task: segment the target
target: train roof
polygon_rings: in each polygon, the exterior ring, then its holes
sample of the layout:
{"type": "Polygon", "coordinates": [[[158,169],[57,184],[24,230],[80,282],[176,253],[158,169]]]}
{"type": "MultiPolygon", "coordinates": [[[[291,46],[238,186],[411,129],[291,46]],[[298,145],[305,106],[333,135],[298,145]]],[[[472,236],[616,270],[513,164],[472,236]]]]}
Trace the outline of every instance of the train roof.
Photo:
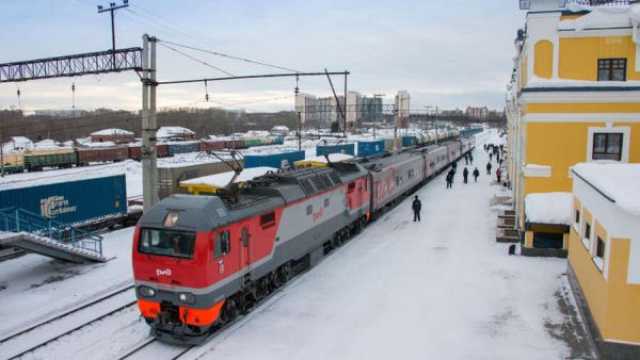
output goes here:
{"type": "Polygon", "coordinates": [[[155,207],[144,213],[139,222],[140,227],[167,228],[164,223],[168,213],[177,214],[177,219],[172,227],[177,230],[190,231],[206,231],[230,224],[249,217],[266,213],[284,205],[328,190],[341,184],[349,182],[367,174],[366,170],[356,163],[332,163],[328,168],[316,168],[300,169],[274,174],[268,174],[257,178],[247,183],[247,187],[240,189],[231,201],[223,197],[215,195],[190,195],[176,194],[168,197],[159,202],[155,207]]]}

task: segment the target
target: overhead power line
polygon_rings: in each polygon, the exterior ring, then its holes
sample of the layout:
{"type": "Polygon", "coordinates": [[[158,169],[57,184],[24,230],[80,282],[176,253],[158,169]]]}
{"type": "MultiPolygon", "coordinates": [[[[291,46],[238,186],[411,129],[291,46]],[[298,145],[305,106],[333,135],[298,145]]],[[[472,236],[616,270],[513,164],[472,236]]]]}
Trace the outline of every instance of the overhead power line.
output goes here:
{"type": "Polygon", "coordinates": [[[179,47],[205,53],[230,59],[244,62],[273,68],[281,70],[288,71],[296,73],[300,73],[301,71],[277,65],[270,64],[264,62],[236,56],[227,54],[212,50],[204,49],[188,45],[177,43],[171,41],[159,39],[158,40],[159,43],[165,42],[164,43],[173,45],[179,47]]]}
{"type": "Polygon", "coordinates": [[[223,73],[228,76],[235,76],[235,75],[205,61],[197,58],[179,50],[173,47],[168,45],[161,42],[158,44],[181,55],[186,57],[195,62],[197,62],[201,64],[216,70],[223,73]]]}

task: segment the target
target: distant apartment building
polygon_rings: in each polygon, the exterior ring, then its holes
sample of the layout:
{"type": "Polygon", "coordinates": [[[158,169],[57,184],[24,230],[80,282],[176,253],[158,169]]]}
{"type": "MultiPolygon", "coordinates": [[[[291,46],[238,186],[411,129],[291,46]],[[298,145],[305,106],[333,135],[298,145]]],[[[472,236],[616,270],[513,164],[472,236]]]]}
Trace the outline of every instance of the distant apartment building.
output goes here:
{"type": "Polygon", "coordinates": [[[403,128],[407,128],[410,115],[410,96],[409,92],[405,90],[401,90],[396,94],[395,99],[395,106],[394,108],[397,112],[397,122],[398,127],[403,128]]]}
{"type": "Polygon", "coordinates": [[[482,107],[474,107],[468,106],[470,107],[467,107],[465,112],[466,116],[476,119],[486,119],[489,115],[490,111],[489,110],[486,106],[482,107]]]}
{"type": "MultiPolygon", "coordinates": [[[[338,107],[338,101],[344,112],[344,96],[342,95],[337,97],[338,100],[333,96],[319,98],[309,94],[299,94],[295,100],[295,111],[301,114],[302,123],[308,127],[330,127],[333,122],[339,122],[341,129],[344,125],[344,120],[338,107]]],[[[347,93],[346,122],[349,129],[356,127],[362,121],[382,121],[383,117],[383,109],[382,98],[362,96],[359,92],[352,91],[347,93]]]]}

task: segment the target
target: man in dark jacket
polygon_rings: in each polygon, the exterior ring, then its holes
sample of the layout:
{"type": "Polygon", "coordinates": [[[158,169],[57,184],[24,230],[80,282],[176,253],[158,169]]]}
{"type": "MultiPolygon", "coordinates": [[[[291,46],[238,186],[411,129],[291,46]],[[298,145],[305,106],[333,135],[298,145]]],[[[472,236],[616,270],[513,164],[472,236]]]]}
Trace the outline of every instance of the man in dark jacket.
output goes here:
{"type": "Polygon", "coordinates": [[[480,174],[480,173],[477,167],[476,167],[473,172],[474,179],[477,184],[477,182],[478,178],[480,174]]]}
{"type": "Polygon", "coordinates": [[[420,214],[421,210],[421,202],[418,197],[417,194],[414,199],[412,204],[412,208],[414,213],[414,222],[420,222],[421,220],[420,214]]]}
{"type": "Polygon", "coordinates": [[[469,172],[466,166],[463,171],[463,172],[464,183],[467,184],[468,182],[468,178],[469,172]]]}
{"type": "Polygon", "coordinates": [[[487,174],[487,175],[491,175],[491,172],[492,166],[491,162],[488,162],[486,166],[487,174]]]}

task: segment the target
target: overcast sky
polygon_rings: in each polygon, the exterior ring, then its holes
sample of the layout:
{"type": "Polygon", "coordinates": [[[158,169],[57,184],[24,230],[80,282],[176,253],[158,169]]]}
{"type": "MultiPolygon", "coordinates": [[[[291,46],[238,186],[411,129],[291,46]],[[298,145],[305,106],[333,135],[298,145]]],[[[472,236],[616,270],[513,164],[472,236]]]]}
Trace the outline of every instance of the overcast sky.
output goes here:
{"type": "MultiPolygon", "coordinates": [[[[413,110],[432,105],[448,108],[482,105],[503,108],[505,89],[511,70],[514,51],[513,40],[517,29],[523,25],[523,15],[516,0],[397,0],[391,1],[363,0],[130,0],[131,7],[116,14],[117,47],[141,46],[142,33],[154,34],[158,38],[262,61],[303,71],[350,70],[349,88],[366,95],[387,94],[387,103],[398,90],[406,89],[411,93],[413,110]]],[[[0,7],[0,63],[109,49],[111,44],[109,15],[97,13],[96,4],[106,5],[109,1],[85,0],[2,0],[0,7]]],[[[87,109],[101,107],[137,110],[141,105],[141,86],[135,73],[129,73],[34,81],[25,83],[0,85],[0,108],[18,107],[16,92],[20,88],[22,109],[70,109],[72,105],[71,83],[76,83],[76,107],[87,109]]],[[[289,110],[293,108],[294,79],[274,79],[230,82],[209,84],[210,103],[204,103],[205,88],[202,84],[171,86],[161,86],[158,92],[158,106],[163,107],[192,106],[219,106],[257,111],[289,110]]],[[[158,46],[158,76],[160,80],[186,79],[224,74],[158,46]]],[[[257,66],[196,52],[189,53],[234,75],[279,72],[272,68],[257,66]]],[[[325,78],[300,80],[301,92],[329,96],[330,88],[325,78]]]]}

